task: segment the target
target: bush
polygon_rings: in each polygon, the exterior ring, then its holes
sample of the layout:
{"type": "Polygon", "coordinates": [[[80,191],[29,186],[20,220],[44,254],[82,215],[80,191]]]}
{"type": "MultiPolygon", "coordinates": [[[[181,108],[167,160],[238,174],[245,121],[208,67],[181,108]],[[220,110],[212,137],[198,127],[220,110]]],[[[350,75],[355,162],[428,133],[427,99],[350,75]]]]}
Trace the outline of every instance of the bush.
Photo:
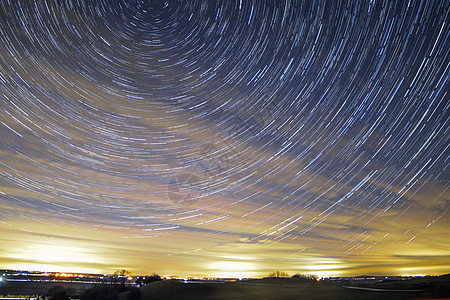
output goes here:
{"type": "Polygon", "coordinates": [[[153,275],[142,277],[138,277],[136,281],[136,284],[139,285],[145,285],[151,283],[151,282],[160,281],[162,280],[161,276],[155,273],[151,274],[153,275]]]}

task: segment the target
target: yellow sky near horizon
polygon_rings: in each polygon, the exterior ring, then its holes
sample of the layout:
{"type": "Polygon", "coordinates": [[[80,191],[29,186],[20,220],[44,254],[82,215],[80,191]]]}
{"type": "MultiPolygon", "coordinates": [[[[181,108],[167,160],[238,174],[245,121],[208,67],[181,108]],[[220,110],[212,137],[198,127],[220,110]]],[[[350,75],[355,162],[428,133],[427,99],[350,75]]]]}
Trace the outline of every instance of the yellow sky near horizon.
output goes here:
{"type": "Polygon", "coordinates": [[[383,237],[371,239],[361,235],[359,243],[364,244],[370,239],[368,250],[363,253],[347,255],[336,255],[324,238],[317,240],[314,247],[306,238],[303,246],[299,237],[295,242],[285,240],[276,242],[260,238],[253,241],[237,232],[230,232],[215,234],[193,230],[179,229],[166,230],[152,236],[139,235],[129,228],[94,226],[87,228],[81,225],[47,224],[42,219],[24,223],[0,222],[0,264],[1,268],[47,271],[97,273],[112,274],[115,270],[124,268],[136,275],[150,274],[154,272],[167,276],[252,277],[262,277],[273,271],[280,270],[292,275],[297,274],[313,274],[321,276],[351,276],[364,274],[383,275],[413,275],[426,274],[435,275],[449,273],[449,246],[446,240],[444,219],[406,245],[398,241],[399,236],[392,232],[383,237]],[[431,237],[435,240],[432,249],[427,242],[431,237]]]}

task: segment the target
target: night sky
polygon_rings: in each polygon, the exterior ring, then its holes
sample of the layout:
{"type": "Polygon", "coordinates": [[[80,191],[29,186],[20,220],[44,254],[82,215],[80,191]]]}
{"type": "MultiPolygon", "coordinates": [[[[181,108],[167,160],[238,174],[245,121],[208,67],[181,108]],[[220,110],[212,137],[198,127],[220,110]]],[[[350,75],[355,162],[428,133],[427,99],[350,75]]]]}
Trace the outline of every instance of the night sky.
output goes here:
{"type": "Polygon", "coordinates": [[[271,271],[323,275],[399,274],[441,274],[450,272],[449,105],[450,1],[395,1],[189,0],[148,1],[140,0],[0,0],[0,268],[109,273],[124,268],[135,274],[146,274],[250,277],[267,275],[271,271]]]}

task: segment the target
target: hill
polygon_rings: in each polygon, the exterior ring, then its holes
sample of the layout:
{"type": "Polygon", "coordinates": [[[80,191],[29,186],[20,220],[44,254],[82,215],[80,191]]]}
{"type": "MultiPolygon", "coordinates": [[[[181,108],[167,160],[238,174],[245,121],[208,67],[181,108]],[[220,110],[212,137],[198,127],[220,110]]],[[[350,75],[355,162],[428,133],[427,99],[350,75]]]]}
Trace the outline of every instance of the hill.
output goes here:
{"type": "Polygon", "coordinates": [[[396,299],[408,299],[446,297],[450,297],[450,276],[445,276],[394,282],[385,282],[362,286],[346,286],[333,282],[286,278],[272,278],[234,282],[210,282],[206,281],[191,283],[172,280],[156,282],[140,288],[138,292],[121,294],[119,300],[151,300],[175,300],[179,299],[214,300],[236,299],[243,300],[255,299],[260,300],[283,299],[287,300],[302,299],[320,300],[325,299],[381,299],[385,300],[396,299]]]}

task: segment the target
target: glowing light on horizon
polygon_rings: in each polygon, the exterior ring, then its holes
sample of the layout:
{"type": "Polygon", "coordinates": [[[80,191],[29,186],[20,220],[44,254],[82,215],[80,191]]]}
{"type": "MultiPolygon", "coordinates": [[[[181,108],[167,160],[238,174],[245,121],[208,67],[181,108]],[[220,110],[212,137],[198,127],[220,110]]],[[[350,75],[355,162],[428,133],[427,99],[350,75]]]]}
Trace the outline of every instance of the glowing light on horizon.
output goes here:
{"type": "Polygon", "coordinates": [[[253,272],[257,267],[253,264],[248,262],[236,261],[221,261],[217,262],[214,262],[207,268],[213,270],[210,277],[234,278],[254,277],[257,273],[253,272]]]}
{"type": "Polygon", "coordinates": [[[2,265],[2,267],[6,267],[11,269],[41,271],[45,272],[76,273],[100,273],[100,269],[84,266],[79,266],[80,264],[85,265],[90,263],[99,263],[105,259],[101,257],[88,248],[81,245],[64,245],[47,243],[31,242],[21,248],[17,249],[12,253],[4,255],[9,259],[13,259],[18,262],[16,263],[2,265]]]}
{"type": "Polygon", "coordinates": [[[86,267],[80,267],[68,265],[66,266],[62,266],[57,264],[39,263],[27,263],[20,263],[8,264],[2,265],[2,268],[14,270],[18,270],[35,271],[53,273],[72,273],[93,274],[101,274],[105,273],[99,269],[86,267]]]}
{"type": "Polygon", "coordinates": [[[332,277],[340,276],[344,273],[343,272],[330,270],[325,270],[327,271],[320,271],[314,272],[310,275],[315,275],[319,277],[319,278],[323,278],[332,277]]]}

